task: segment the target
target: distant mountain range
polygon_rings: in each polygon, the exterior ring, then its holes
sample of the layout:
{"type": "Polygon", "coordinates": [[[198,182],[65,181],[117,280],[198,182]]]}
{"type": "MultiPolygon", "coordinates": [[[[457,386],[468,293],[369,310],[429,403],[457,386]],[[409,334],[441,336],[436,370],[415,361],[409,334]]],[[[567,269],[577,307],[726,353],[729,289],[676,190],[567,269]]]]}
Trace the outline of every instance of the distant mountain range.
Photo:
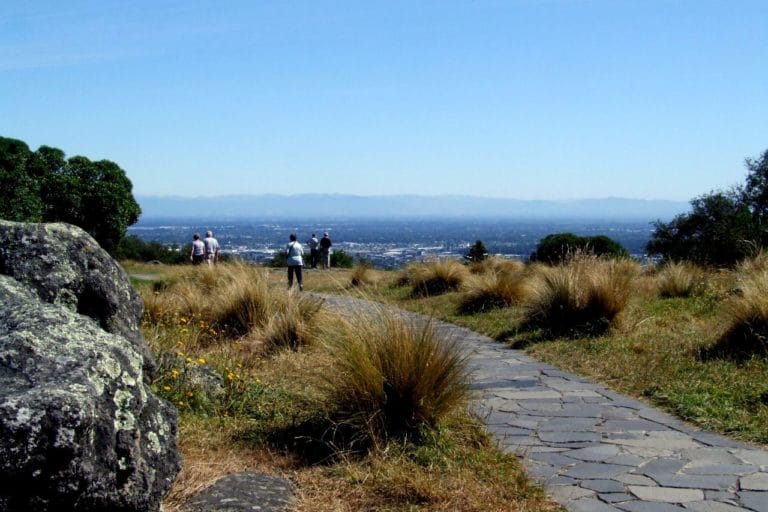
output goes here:
{"type": "Polygon", "coordinates": [[[224,219],[259,218],[263,219],[316,217],[325,219],[415,217],[452,218],[456,217],[538,219],[667,220],[689,210],[688,203],[680,201],[615,198],[568,200],[557,201],[505,199],[455,195],[426,196],[416,195],[367,196],[332,194],[313,194],[279,195],[268,194],[264,195],[235,195],[208,197],[138,196],[137,200],[141,206],[143,219],[171,218],[224,219]]]}

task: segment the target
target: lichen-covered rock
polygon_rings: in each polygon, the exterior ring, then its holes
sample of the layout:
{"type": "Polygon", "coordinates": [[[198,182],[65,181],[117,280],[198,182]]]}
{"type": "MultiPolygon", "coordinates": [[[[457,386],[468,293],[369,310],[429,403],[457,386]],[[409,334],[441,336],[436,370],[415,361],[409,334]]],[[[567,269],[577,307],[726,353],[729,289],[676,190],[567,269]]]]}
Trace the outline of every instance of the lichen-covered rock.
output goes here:
{"type": "Polygon", "coordinates": [[[153,394],[149,386],[156,365],[139,329],[143,305],[122,268],[83,230],[66,224],[25,224],[0,221],[0,412],[0,512],[23,511],[157,511],[181,466],[176,439],[178,414],[172,406],[153,394]]]}
{"type": "Polygon", "coordinates": [[[0,274],[8,275],[32,288],[43,301],[62,306],[92,318],[106,331],[121,335],[130,341],[142,356],[144,371],[150,379],[154,375],[155,363],[140,332],[140,323],[143,311],[143,304],[138,294],[132,286],[125,272],[99,245],[91,236],[76,226],[61,223],[43,224],[18,223],[0,220],[0,274]]]}
{"type": "Polygon", "coordinates": [[[90,319],[60,305],[43,302],[23,284],[7,276],[0,276],[0,386],[0,511],[157,511],[181,466],[176,441],[176,410],[150,391],[142,373],[143,355],[122,336],[106,332],[90,319]]]}

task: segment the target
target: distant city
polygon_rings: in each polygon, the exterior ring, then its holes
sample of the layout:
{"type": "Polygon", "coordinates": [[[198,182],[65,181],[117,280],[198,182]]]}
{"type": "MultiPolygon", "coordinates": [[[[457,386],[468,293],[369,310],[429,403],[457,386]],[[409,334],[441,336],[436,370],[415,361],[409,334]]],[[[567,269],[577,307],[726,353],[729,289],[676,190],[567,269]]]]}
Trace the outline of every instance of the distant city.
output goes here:
{"type": "Polygon", "coordinates": [[[548,234],[569,232],[584,236],[606,235],[620,243],[636,258],[643,259],[645,246],[652,234],[653,228],[650,220],[594,221],[587,220],[503,219],[443,219],[430,218],[414,218],[310,221],[306,220],[258,220],[250,219],[219,221],[188,219],[144,219],[128,229],[128,233],[147,241],[155,240],[187,251],[193,234],[212,230],[225,253],[259,263],[268,262],[285,246],[291,233],[296,233],[300,242],[304,243],[315,232],[319,238],[327,231],[333,242],[333,249],[340,249],[357,260],[365,260],[380,268],[399,268],[409,262],[438,258],[462,258],[476,240],[481,240],[491,254],[506,258],[528,259],[539,241],[548,234]]]}

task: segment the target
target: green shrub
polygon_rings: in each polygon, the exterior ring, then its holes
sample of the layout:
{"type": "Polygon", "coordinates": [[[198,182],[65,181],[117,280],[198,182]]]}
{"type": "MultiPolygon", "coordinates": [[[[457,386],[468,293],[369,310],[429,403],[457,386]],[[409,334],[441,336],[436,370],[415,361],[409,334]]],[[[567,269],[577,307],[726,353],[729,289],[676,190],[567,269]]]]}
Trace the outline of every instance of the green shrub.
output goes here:
{"type": "Polygon", "coordinates": [[[349,255],[344,251],[340,249],[332,250],[330,257],[330,261],[331,267],[338,268],[353,268],[353,257],[349,255]]]}
{"type": "Polygon", "coordinates": [[[536,249],[531,255],[531,261],[538,261],[555,265],[563,262],[581,253],[602,257],[619,258],[626,258],[630,255],[619,243],[604,235],[588,237],[576,235],[572,233],[549,234],[539,242],[536,249]]]}

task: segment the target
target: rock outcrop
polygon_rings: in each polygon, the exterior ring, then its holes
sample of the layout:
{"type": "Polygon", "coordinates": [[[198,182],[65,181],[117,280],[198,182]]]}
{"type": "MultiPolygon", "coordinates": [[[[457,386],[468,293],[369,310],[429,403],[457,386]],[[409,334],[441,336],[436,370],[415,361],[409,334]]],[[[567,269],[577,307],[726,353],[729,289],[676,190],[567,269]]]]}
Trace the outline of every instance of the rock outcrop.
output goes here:
{"type": "Polygon", "coordinates": [[[0,221],[0,317],[0,511],[157,511],[181,466],[176,442],[177,414],[173,407],[150,392],[147,369],[154,367],[139,329],[142,305],[123,270],[81,229],[65,225],[18,224],[0,221]]]}

